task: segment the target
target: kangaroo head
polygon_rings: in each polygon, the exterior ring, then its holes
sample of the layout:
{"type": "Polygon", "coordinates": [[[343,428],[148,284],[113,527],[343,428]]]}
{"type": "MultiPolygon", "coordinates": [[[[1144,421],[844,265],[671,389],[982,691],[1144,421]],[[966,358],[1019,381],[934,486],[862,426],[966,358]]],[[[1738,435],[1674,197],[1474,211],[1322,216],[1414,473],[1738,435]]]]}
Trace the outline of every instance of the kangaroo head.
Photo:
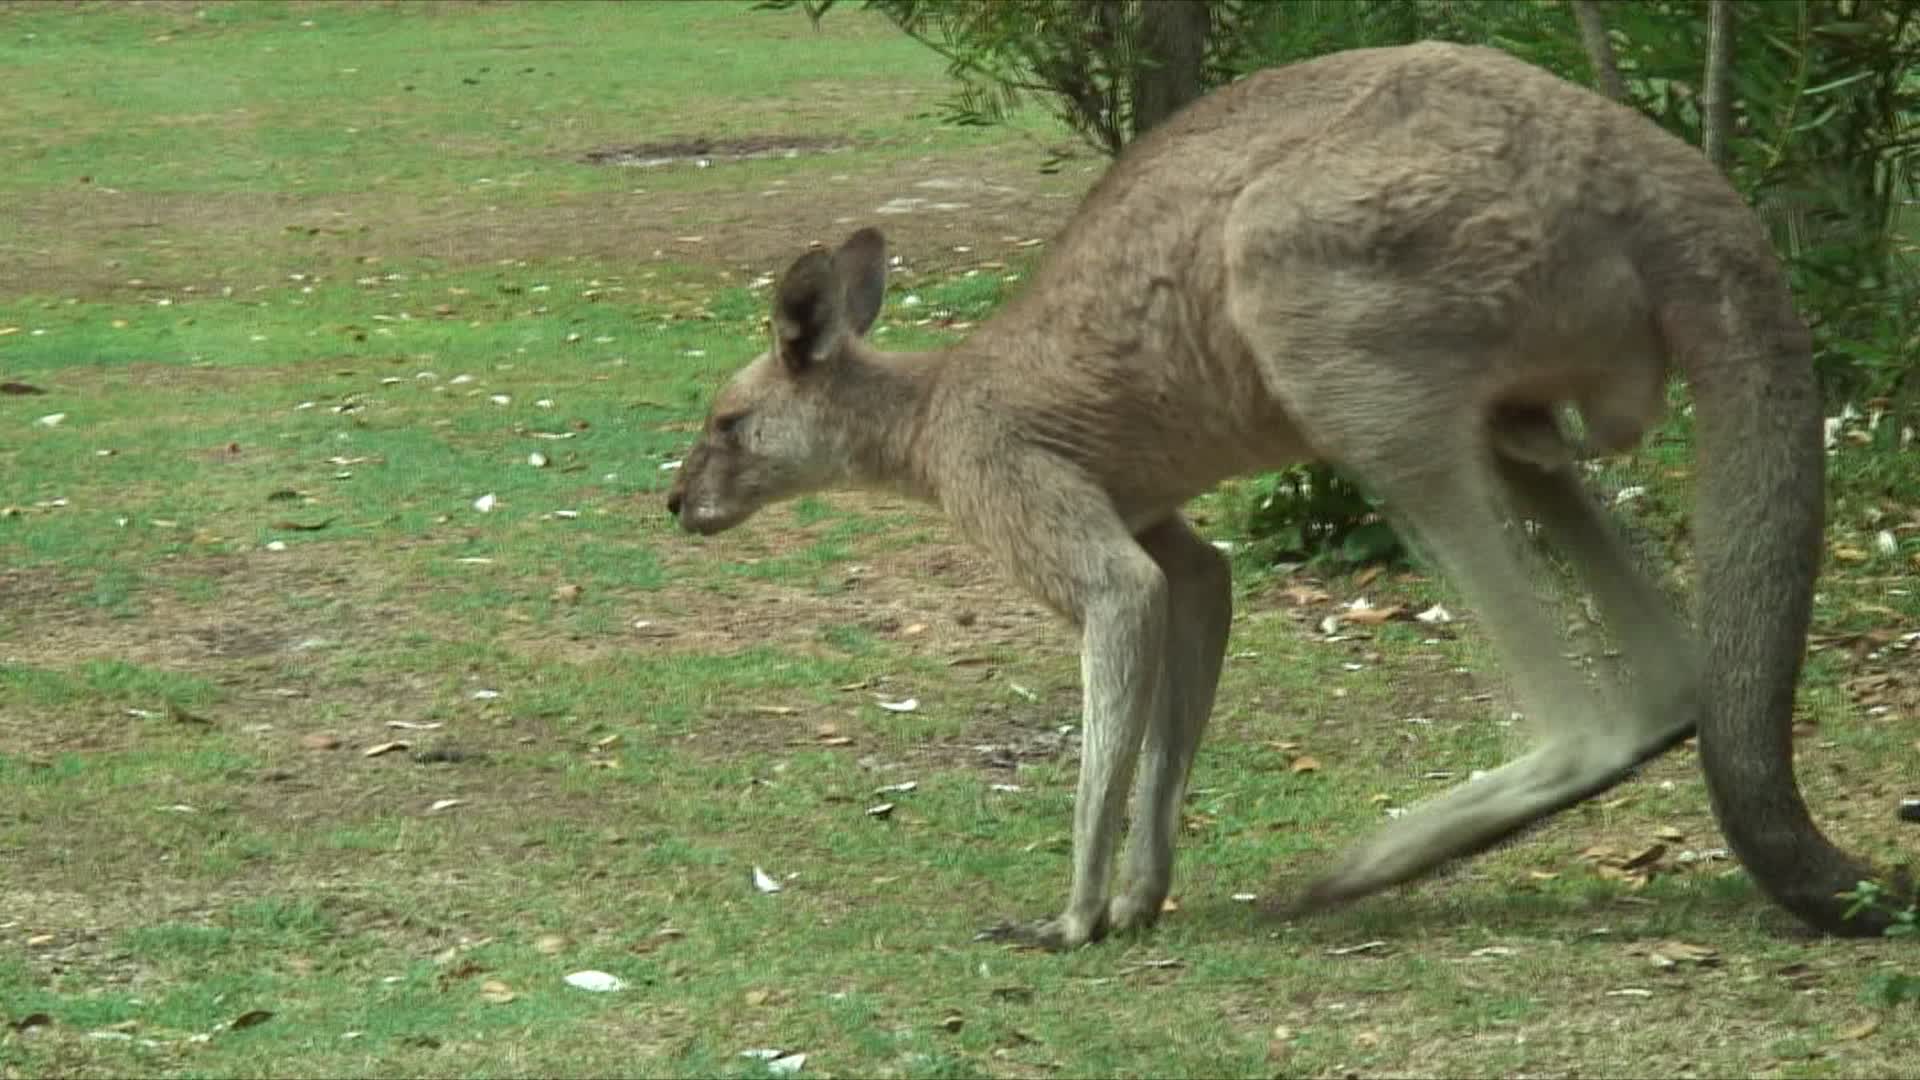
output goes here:
{"type": "Polygon", "coordinates": [[[738,525],[766,504],[829,486],[847,474],[844,420],[833,412],[834,382],[853,360],[852,351],[872,325],[881,307],[885,282],[885,242],[878,229],[866,228],[853,233],[836,252],[812,251],[793,262],[774,289],[771,316],[771,347],[735,374],[715,396],[700,437],[686,457],[667,499],[667,507],[685,530],[711,535],[738,525]]]}

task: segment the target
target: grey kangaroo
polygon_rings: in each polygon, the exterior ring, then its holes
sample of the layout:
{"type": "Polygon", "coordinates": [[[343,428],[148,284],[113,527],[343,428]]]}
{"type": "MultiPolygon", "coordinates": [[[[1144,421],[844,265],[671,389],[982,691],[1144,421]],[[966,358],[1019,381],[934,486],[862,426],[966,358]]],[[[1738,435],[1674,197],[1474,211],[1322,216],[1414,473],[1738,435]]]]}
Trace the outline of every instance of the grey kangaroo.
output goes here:
{"type": "Polygon", "coordinates": [[[957,345],[919,354],[878,352],[865,338],[883,303],[885,242],[872,228],[794,261],[773,290],[770,347],[723,387],[667,501],[686,531],[718,534],[773,501],[824,488],[873,487],[937,503],[961,533],[1082,634],[1083,748],[1074,810],[1072,880],[1065,910],[1011,935],[1058,949],[1154,922],[1168,893],[1183,790],[1214,701],[1231,616],[1228,565],[1182,518],[1181,505],[1226,477],[1307,461],[1333,462],[1377,494],[1463,593],[1501,653],[1537,742],[1530,752],[1387,825],[1292,900],[1297,913],[1348,902],[1497,843],[1546,816],[1602,791],[1697,730],[1713,805],[1734,849],[1766,891],[1811,924],[1835,931],[1874,932],[1874,919],[1847,919],[1837,894],[1875,871],[1829,843],[1810,819],[1791,769],[1790,717],[1822,538],[1822,423],[1808,339],[1766,238],[1739,196],[1697,152],[1629,109],[1496,51],[1432,43],[1343,53],[1249,76],[1196,102],[1130,147],[1086,198],[1023,293],[957,345]],[[1640,571],[1575,477],[1579,458],[1629,449],[1659,416],[1670,372],[1684,376],[1696,402],[1698,447],[1699,640],[1640,571]],[[1574,565],[1632,674],[1594,688],[1563,655],[1553,610],[1534,593],[1539,557],[1505,521],[1513,512],[1531,518],[1574,565]],[[1118,885],[1111,874],[1130,786],[1133,810],[1118,885]]]}

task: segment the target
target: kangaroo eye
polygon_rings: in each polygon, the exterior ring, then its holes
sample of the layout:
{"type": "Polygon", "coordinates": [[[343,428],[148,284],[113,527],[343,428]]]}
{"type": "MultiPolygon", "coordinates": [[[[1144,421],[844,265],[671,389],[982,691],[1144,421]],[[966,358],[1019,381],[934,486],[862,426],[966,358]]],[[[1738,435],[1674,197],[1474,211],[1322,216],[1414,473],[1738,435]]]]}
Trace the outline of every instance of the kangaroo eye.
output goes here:
{"type": "Polygon", "coordinates": [[[715,433],[725,436],[732,436],[746,417],[746,413],[734,413],[717,417],[714,422],[715,433]]]}

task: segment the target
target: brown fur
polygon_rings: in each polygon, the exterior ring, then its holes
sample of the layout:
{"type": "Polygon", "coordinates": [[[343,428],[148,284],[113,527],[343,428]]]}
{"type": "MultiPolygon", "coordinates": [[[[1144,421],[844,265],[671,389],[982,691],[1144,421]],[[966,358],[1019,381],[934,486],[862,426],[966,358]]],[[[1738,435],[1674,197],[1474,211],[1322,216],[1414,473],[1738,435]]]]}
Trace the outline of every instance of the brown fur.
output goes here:
{"type": "Polygon", "coordinates": [[[1090,194],[1025,292],[958,346],[921,355],[878,353],[863,338],[878,310],[885,265],[879,233],[862,229],[838,253],[801,258],[775,289],[773,347],[725,386],[668,502],[690,531],[731,528],[767,502],[810,490],[863,484],[926,499],[1083,634],[1084,750],[1075,812],[1074,879],[1066,911],[1021,933],[1061,947],[1155,920],[1170,884],[1173,836],[1188,770],[1210,710],[1231,612],[1225,562],[1182,523],[1178,508],[1225,477],[1313,459],[1337,463],[1381,495],[1483,615],[1539,736],[1538,749],[1404,817],[1352,853],[1298,902],[1301,910],[1353,899],[1482,848],[1613,783],[1699,726],[1712,794],[1736,850],[1770,893],[1819,926],[1842,927],[1833,893],[1869,872],[1819,836],[1793,784],[1787,731],[1821,533],[1820,419],[1806,340],[1769,247],[1743,203],[1698,154],[1634,113],[1492,50],[1428,44],[1344,53],[1251,76],[1196,103],[1132,146],[1090,194]],[[1634,567],[1572,475],[1575,456],[1627,449],[1655,422],[1670,371],[1693,384],[1700,421],[1703,649],[1634,567]],[[1502,523],[1514,508],[1535,517],[1575,562],[1635,675],[1596,694],[1562,657],[1554,621],[1531,591],[1536,558],[1502,523]],[[1139,760],[1134,826],[1120,890],[1108,888],[1126,792],[1139,760]],[[1564,406],[1580,411],[1588,438],[1576,447],[1553,419],[1564,406]]]}

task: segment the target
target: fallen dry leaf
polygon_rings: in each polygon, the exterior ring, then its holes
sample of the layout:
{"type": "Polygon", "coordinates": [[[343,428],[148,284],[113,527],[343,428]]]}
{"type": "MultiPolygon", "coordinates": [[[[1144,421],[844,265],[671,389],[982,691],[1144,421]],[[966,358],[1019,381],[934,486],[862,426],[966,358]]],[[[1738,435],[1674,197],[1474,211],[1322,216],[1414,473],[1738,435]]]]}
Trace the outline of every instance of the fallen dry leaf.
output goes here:
{"type": "Polygon", "coordinates": [[[364,757],[372,758],[409,749],[411,744],[405,741],[398,740],[377,744],[368,748],[362,752],[364,757]]]}
{"type": "Polygon", "coordinates": [[[1880,1021],[1875,1017],[1869,1017],[1862,1021],[1842,1029],[1838,1033],[1839,1038],[1851,1041],[1863,1039],[1877,1031],[1880,1021]]]}
{"type": "Polygon", "coordinates": [[[483,983],[480,990],[480,997],[487,1002],[495,1004],[506,1004],[515,1000],[515,994],[506,983],[496,979],[490,979],[483,983]]]}
{"type": "Polygon", "coordinates": [[[255,1009],[243,1013],[227,1024],[228,1030],[243,1030],[260,1024],[272,1018],[275,1014],[271,1010],[255,1009]]]}
{"type": "Polygon", "coordinates": [[[300,743],[305,749],[324,751],[337,749],[341,744],[340,738],[332,733],[318,732],[305,735],[301,737],[300,743]]]}
{"type": "Polygon", "coordinates": [[[1717,966],[1720,960],[1717,950],[1711,948],[1678,941],[1664,941],[1654,943],[1646,947],[1646,952],[1653,965],[1663,970],[1673,970],[1686,965],[1701,967],[1717,966]]]}
{"type": "Polygon", "coordinates": [[[1342,621],[1359,625],[1380,625],[1398,618],[1406,612],[1405,606],[1395,604],[1385,608],[1366,607],[1344,611],[1340,617],[1342,621]]]}
{"type": "Polygon", "coordinates": [[[272,527],[281,530],[310,532],[323,530],[327,528],[338,519],[336,514],[315,522],[308,523],[291,520],[280,520],[273,523],[272,527]]]}
{"type": "Polygon", "coordinates": [[[571,583],[558,585],[552,592],[552,599],[557,602],[571,604],[576,603],[581,599],[583,591],[582,586],[571,583]]]}
{"type": "Polygon", "coordinates": [[[1303,754],[1293,759],[1288,769],[1294,773],[1305,773],[1318,771],[1321,767],[1321,763],[1315,758],[1310,755],[1303,754]]]}
{"type": "Polygon", "coordinates": [[[1300,585],[1293,585],[1282,590],[1282,595],[1296,606],[1309,606],[1325,602],[1331,599],[1330,594],[1316,587],[1300,585]]]}
{"type": "Polygon", "coordinates": [[[567,940],[564,936],[556,934],[545,934],[535,939],[533,944],[536,951],[543,955],[554,956],[565,950],[568,944],[567,940]]]}
{"type": "Polygon", "coordinates": [[[1635,870],[1649,866],[1658,861],[1666,852],[1666,845],[1661,843],[1655,843],[1628,857],[1618,865],[1623,870],[1635,870]]]}

